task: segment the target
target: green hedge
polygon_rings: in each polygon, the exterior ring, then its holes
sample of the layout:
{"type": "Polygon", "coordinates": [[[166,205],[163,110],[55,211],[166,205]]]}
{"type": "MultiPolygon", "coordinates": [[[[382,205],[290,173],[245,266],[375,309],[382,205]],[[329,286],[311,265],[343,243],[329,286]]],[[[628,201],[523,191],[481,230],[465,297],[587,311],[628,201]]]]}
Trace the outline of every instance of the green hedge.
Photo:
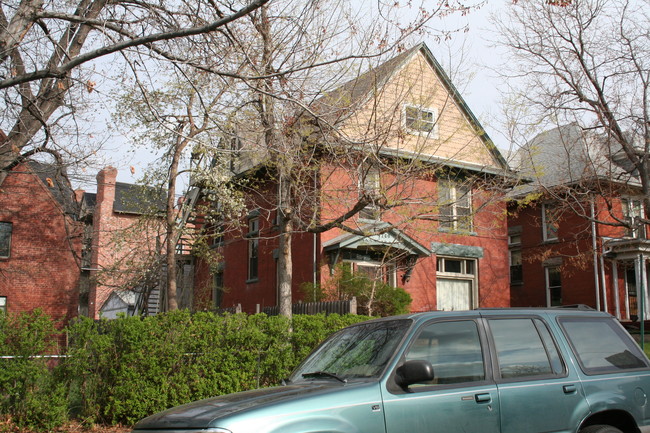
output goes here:
{"type": "Polygon", "coordinates": [[[362,316],[319,315],[315,316],[295,316],[291,324],[286,318],[241,314],[221,316],[215,314],[179,311],[145,318],[133,317],[98,321],[81,318],[62,331],[68,338],[67,358],[49,370],[44,359],[31,357],[51,350],[47,343],[54,333],[54,325],[41,312],[0,317],[0,349],[3,355],[19,355],[14,359],[3,359],[0,374],[0,411],[20,425],[48,429],[61,424],[70,416],[90,423],[131,424],[144,417],[172,406],[207,397],[278,384],[317,344],[334,331],[367,318],[362,316]]]}

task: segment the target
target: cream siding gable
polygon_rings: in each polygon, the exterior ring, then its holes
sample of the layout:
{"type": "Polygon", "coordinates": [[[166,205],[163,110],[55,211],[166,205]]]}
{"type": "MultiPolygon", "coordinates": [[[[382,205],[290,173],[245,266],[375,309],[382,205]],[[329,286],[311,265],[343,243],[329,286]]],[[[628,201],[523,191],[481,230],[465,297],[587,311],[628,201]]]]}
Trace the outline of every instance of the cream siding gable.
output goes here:
{"type": "Polygon", "coordinates": [[[503,165],[496,158],[479,135],[483,131],[478,131],[473,125],[450,94],[436,71],[426,58],[422,50],[417,50],[388,78],[385,84],[378,83],[369,93],[368,100],[343,121],[343,125],[341,129],[351,142],[373,147],[380,152],[405,154],[426,160],[434,160],[441,163],[455,163],[477,168],[488,167],[494,169],[503,169],[503,165]],[[437,117],[434,130],[431,134],[410,132],[404,125],[404,109],[406,105],[433,111],[437,117]]]}

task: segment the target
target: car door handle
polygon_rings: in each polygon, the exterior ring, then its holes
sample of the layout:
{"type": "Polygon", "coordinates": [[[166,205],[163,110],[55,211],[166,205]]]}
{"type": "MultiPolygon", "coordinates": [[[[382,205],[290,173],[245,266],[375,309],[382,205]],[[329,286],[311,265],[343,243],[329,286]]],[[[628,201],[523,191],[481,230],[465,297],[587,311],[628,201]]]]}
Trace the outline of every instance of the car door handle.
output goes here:
{"type": "Polygon", "coordinates": [[[563,386],[563,390],[565,394],[571,394],[575,393],[577,389],[575,385],[571,384],[569,385],[565,385],[563,386]]]}
{"type": "Polygon", "coordinates": [[[476,394],[475,397],[475,401],[478,403],[487,403],[491,402],[491,395],[488,393],[483,393],[481,394],[476,394]]]}

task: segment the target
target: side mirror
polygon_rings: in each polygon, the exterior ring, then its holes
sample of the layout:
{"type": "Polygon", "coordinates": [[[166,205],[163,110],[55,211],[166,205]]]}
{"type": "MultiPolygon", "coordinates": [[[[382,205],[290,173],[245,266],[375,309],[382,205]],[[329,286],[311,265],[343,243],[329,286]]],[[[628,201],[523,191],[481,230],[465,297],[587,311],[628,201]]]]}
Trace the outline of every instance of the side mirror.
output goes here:
{"type": "Polygon", "coordinates": [[[434,377],[433,365],[429,362],[424,360],[412,360],[406,362],[397,369],[395,378],[397,383],[400,387],[405,388],[412,384],[432,381],[434,377]]]}

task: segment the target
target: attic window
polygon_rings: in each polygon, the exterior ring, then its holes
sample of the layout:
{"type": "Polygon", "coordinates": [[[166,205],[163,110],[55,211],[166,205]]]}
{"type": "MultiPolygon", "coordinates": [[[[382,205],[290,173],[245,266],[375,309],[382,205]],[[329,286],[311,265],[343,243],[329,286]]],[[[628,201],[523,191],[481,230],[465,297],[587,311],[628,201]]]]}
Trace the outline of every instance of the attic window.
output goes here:
{"type": "Polygon", "coordinates": [[[437,113],[435,109],[418,107],[410,105],[404,105],[404,123],[407,130],[411,133],[421,135],[425,135],[431,138],[438,138],[437,113]]]}
{"type": "Polygon", "coordinates": [[[12,231],[12,223],[8,222],[0,222],[0,258],[8,258],[10,255],[12,231]]]}

